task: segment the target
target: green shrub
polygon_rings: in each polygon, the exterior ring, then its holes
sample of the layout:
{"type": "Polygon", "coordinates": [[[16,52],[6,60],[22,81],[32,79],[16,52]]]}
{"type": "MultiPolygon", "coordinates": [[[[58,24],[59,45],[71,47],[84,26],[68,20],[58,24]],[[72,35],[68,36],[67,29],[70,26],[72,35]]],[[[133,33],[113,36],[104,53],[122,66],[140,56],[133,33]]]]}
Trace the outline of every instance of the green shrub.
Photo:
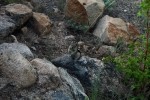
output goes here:
{"type": "MultiPolygon", "coordinates": [[[[119,54],[121,55],[115,58],[115,59],[111,57],[107,57],[105,60],[106,62],[110,61],[114,63],[116,63],[116,65],[119,71],[121,71],[124,75],[124,79],[125,85],[129,86],[130,90],[132,91],[128,96],[129,100],[146,100],[150,99],[150,41],[150,36],[149,38],[150,32],[150,22],[149,24],[150,18],[150,0],[142,0],[141,4],[140,5],[140,10],[138,14],[139,15],[145,17],[145,21],[146,23],[144,27],[143,25],[143,29],[145,26],[145,29],[146,27],[145,34],[140,37],[137,41],[132,43],[128,46],[128,50],[127,50],[123,53],[119,54]]],[[[119,44],[119,48],[120,50],[120,46],[119,44]]]]}
{"type": "Polygon", "coordinates": [[[91,94],[89,95],[89,99],[92,100],[97,100],[101,98],[100,93],[101,95],[100,87],[101,83],[100,85],[100,80],[99,79],[95,79],[94,82],[94,83],[91,88],[91,94]]]}
{"type": "MultiPolygon", "coordinates": [[[[150,0],[142,0],[141,4],[140,5],[140,12],[139,10],[138,15],[142,16],[145,15],[143,16],[148,17],[148,15],[150,15],[150,11],[149,13],[150,7],[150,0]],[[148,14],[147,15],[147,13],[148,13],[148,14]]],[[[149,17],[150,17],[150,16],[149,16],[149,17]]]]}
{"type": "MultiPolygon", "coordinates": [[[[115,62],[118,69],[124,74],[125,78],[124,83],[129,86],[132,92],[131,96],[128,98],[132,98],[134,100],[143,100],[147,99],[150,95],[149,93],[150,91],[149,86],[150,88],[150,54],[147,55],[147,59],[145,61],[145,52],[143,52],[145,49],[146,37],[142,35],[137,41],[129,45],[129,49],[124,53],[114,59],[114,63],[115,62]]],[[[150,53],[150,46],[149,48],[148,47],[150,53]]]]}

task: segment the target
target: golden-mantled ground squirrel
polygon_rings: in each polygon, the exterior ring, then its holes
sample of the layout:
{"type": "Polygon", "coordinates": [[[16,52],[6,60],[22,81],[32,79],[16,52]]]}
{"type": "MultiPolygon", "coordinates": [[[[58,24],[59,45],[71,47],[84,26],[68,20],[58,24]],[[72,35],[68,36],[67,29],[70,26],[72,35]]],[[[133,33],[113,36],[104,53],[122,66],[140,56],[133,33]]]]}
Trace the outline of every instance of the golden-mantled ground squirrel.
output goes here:
{"type": "Polygon", "coordinates": [[[78,42],[72,42],[70,46],[68,48],[68,52],[74,60],[77,60],[81,58],[81,57],[80,44],[79,46],[78,42]]]}

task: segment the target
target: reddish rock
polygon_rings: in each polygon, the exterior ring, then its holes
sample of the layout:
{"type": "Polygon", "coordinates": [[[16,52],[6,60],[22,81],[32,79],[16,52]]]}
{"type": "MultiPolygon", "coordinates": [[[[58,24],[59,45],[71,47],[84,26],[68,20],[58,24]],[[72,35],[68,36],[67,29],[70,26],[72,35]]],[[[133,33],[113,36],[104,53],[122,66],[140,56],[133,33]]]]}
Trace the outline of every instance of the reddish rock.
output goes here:
{"type": "Polygon", "coordinates": [[[78,0],[68,0],[66,1],[65,14],[66,16],[70,17],[77,22],[82,23],[86,23],[87,24],[88,23],[88,19],[87,15],[86,10],[83,5],[82,6],[78,0]]]}
{"type": "Polygon", "coordinates": [[[119,18],[114,18],[107,15],[103,17],[98,23],[98,24],[95,29],[93,33],[94,35],[98,36],[101,40],[103,42],[109,44],[114,44],[118,42],[116,41],[120,38],[122,38],[126,43],[132,40],[138,38],[136,37],[140,34],[139,32],[132,24],[128,23],[127,23],[121,19],[119,18]]]}
{"type": "Polygon", "coordinates": [[[35,13],[34,11],[33,15],[33,19],[31,23],[37,33],[41,35],[45,35],[51,32],[52,24],[51,19],[50,21],[49,17],[42,13],[35,13]]]}
{"type": "Polygon", "coordinates": [[[67,0],[66,2],[65,11],[65,15],[69,17],[75,21],[79,23],[86,24],[92,25],[90,24],[96,23],[94,22],[98,19],[97,18],[101,16],[104,10],[104,8],[105,6],[103,1],[101,0],[67,0]]]}
{"type": "Polygon", "coordinates": [[[140,32],[139,31],[133,24],[129,23],[127,23],[127,27],[130,35],[131,35],[131,39],[135,39],[137,35],[139,35],[140,32]]]}

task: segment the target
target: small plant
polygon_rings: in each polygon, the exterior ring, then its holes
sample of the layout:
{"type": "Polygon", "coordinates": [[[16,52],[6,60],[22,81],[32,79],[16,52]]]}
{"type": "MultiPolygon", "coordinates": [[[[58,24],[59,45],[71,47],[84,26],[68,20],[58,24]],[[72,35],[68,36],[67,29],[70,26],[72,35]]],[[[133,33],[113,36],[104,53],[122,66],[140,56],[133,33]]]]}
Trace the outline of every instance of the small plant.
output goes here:
{"type": "Polygon", "coordinates": [[[119,53],[123,53],[125,50],[127,46],[127,45],[124,40],[123,38],[118,38],[116,45],[115,43],[116,52],[119,53]]]}
{"type": "Polygon", "coordinates": [[[66,0],[59,0],[58,3],[58,8],[62,11],[63,11],[66,3],[66,0]]]}
{"type": "Polygon", "coordinates": [[[99,91],[100,87],[100,83],[98,78],[97,81],[95,78],[94,83],[92,87],[91,93],[89,98],[91,99],[89,100],[98,100],[100,97],[100,89],[99,91]]]}
{"type": "Polygon", "coordinates": [[[105,4],[105,9],[106,9],[112,6],[116,1],[114,0],[103,0],[105,4]]]}
{"type": "MultiPolygon", "coordinates": [[[[112,82],[113,80],[114,79],[109,77],[111,76],[107,76],[108,75],[107,74],[103,74],[103,75],[107,75],[106,76],[106,77],[104,76],[103,78],[107,78],[105,79],[110,83],[106,83],[104,82],[101,76],[102,74],[101,72],[99,72],[97,76],[97,78],[95,78],[92,84],[91,90],[89,95],[89,99],[92,100],[124,100],[125,96],[123,95],[121,94],[123,93],[118,93],[118,90],[117,89],[113,87],[109,89],[108,87],[109,87],[110,86],[114,84],[114,82],[112,82]],[[107,87],[107,86],[106,86],[103,84],[110,85],[107,87]]],[[[105,68],[104,73],[106,70],[105,68]]]]}
{"type": "Polygon", "coordinates": [[[124,74],[125,78],[125,81],[124,79],[125,84],[129,86],[132,92],[128,98],[129,98],[132,100],[146,100],[150,99],[150,41],[150,21],[149,23],[150,19],[150,0],[142,0],[141,4],[140,5],[141,8],[138,14],[139,15],[145,17],[146,26],[146,33],[145,37],[143,34],[135,43],[130,44],[129,47],[128,51],[127,51],[119,56],[112,60],[111,58],[111,60],[116,63],[118,69],[124,74]]]}
{"type": "Polygon", "coordinates": [[[75,31],[79,31],[86,32],[88,30],[89,26],[84,24],[79,24],[70,19],[71,20],[67,20],[66,22],[69,29],[73,29],[75,31]]]}
{"type": "Polygon", "coordinates": [[[148,53],[149,41],[150,36],[149,38],[150,32],[150,0],[142,0],[141,4],[140,5],[140,12],[139,10],[138,15],[144,17],[145,18],[146,30],[146,45],[145,49],[146,47],[145,52],[145,57],[144,57],[146,61],[147,57],[147,56],[149,52],[148,53]]]}

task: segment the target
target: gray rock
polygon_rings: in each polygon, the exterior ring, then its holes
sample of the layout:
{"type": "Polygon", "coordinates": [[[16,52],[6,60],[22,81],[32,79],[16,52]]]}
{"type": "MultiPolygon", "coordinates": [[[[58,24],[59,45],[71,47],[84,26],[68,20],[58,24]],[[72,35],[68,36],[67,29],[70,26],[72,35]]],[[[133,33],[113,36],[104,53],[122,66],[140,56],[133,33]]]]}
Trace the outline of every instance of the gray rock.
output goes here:
{"type": "Polygon", "coordinates": [[[120,95],[125,96],[124,94],[128,93],[127,92],[127,87],[125,87],[123,83],[121,81],[122,77],[121,77],[122,75],[115,69],[115,65],[110,63],[111,64],[104,64],[102,61],[95,58],[91,58],[86,56],[84,56],[78,61],[80,62],[82,66],[86,66],[88,70],[90,77],[91,75],[90,79],[89,79],[92,85],[92,86],[96,88],[96,90],[98,90],[102,97],[100,98],[104,98],[103,97],[106,99],[105,97],[108,97],[110,99],[114,99],[112,100],[116,99],[118,100],[120,95]]]}
{"type": "Polygon", "coordinates": [[[74,75],[84,84],[88,85],[89,87],[90,83],[89,78],[88,71],[86,67],[87,66],[82,66],[78,61],[73,59],[71,55],[67,54],[66,54],[62,56],[52,60],[52,62],[55,66],[64,68],[68,70],[68,72],[74,75]]]}
{"type": "Polygon", "coordinates": [[[59,73],[57,67],[56,67],[49,61],[37,58],[35,60],[34,58],[31,62],[31,63],[37,70],[37,72],[39,76],[38,84],[41,86],[46,86],[46,85],[50,87],[48,88],[54,88],[58,87],[61,83],[61,81],[59,73]]]}
{"type": "Polygon", "coordinates": [[[37,77],[35,69],[33,68],[29,61],[26,60],[17,50],[10,47],[10,48],[0,51],[0,69],[4,75],[8,77],[9,79],[13,81],[15,85],[21,88],[22,87],[26,87],[30,86],[36,82],[37,77]]]}
{"type": "Polygon", "coordinates": [[[33,15],[31,20],[30,21],[31,26],[32,26],[35,31],[36,32],[40,35],[44,36],[44,35],[52,33],[51,32],[52,26],[52,22],[47,15],[46,15],[42,13],[33,12],[33,15]]]}
{"type": "Polygon", "coordinates": [[[62,56],[54,59],[51,61],[54,65],[58,67],[62,67],[68,69],[70,69],[71,70],[74,65],[74,61],[72,57],[70,56],[72,55],[66,54],[62,56]]]}
{"type": "Polygon", "coordinates": [[[16,21],[15,24],[19,27],[25,23],[27,21],[28,21],[29,18],[31,18],[33,13],[32,14],[32,9],[31,9],[25,5],[21,4],[17,4],[13,3],[15,4],[10,4],[5,6],[5,10],[6,14],[12,18],[12,19],[16,21]]]}
{"type": "Polygon", "coordinates": [[[0,38],[3,38],[14,32],[14,31],[16,28],[16,27],[13,20],[9,17],[5,15],[0,15],[0,38]]]}
{"type": "Polygon", "coordinates": [[[47,100],[75,100],[73,97],[72,93],[71,92],[70,90],[69,92],[69,88],[65,87],[64,86],[65,89],[64,90],[60,89],[59,89],[55,91],[49,91],[44,95],[42,99],[47,100]],[[67,91],[68,91],[68,92],[67,93],[67,91]]]}
{"type": "Polygon", "coordinates": [[[62,69],[63,68],[58,68],[60,76],[62,81],[62,85],[61,85],[53,91],[52,90],[47,92],[43,95],[41,99],[48,100],[89,100],[86,94],[85,93],[83,88],[81,84],[78,79],[75,78],[69,75],[66,70],[62,69]]]}
{"type": "Polygon", "coordinates": [[[29,60],[33,59],[34,57],[33,53],[32,53],[28,47],[24,44],[20,43],[4,43],[0,45],[0,51],[4,51],[10,47],[17,50],[18,51],[20,51],[18,52],[24,56],[22,57],[24,57],[29,60]]]}
{"type": "Polygon", "coordinates": [[[65,69],[59,68],[59,72],[62,80],[68,84],[66,85],[70,85],[69,86],[72,91],[71,91],[74,95],[74,100],[89,100],[86,94],[85,93],[84,89],[81,84],[79,80],[75,78],[70,76],[67,72],[68,71],[63,70],[65,69]]]}
{"type": "Polygon", "coordinates": [[[22,1],[23,4],[27,6],[31,9],[33,9],[34,8],[31,3],[32,2],[27,2],[30,0],[26,1],[22,1]]]}
{"type": "Polygon", "coordinates": [[[108,49],[111,53],[115,53],[116,51],[115,47],[111,46],[104,45],[101,47],[108,49]]]}
{"type": "Polygon", "coordinates": [[[136,27],[130,23],[126,22],[122,19],[118,18],[114,18],[107,15],[104,16],[104,17],[99,20],[97,25],[96,26],[96,27],[93,32],[93,34],[101,39],[101,41],[105,43],[106,44],[116,44],[118,39],[120,39],[126,43],[128,43],[136,39],[140,34],[140,33],[136,27]]]}
{"type": "Polygon", "coordinates": [[[8,83],[10,83],[9,79],[7,78],[2,78],[4,77],[1,78],[0,76],[0,90],[4,88],[8,83]]]}
{"type": "MultiPolygon", "coordinates": [[[[91,58],[86,56],[82,56],[79,60],[74,61],[71,57],[72,56],[66,55],[63,56],[59,57],[53,60],[52,59],[52,63],[54,63],[54,65],[64,68],[65,68],[69,71],[68,72],[76,76],[80,81],[85,88],[87,88],[91,87],[93,90],[93,86],[96,87],[102,96],[106,97],[107,96],[113,96],[113,94],[119,97],[119,95],[123,95],[127,91],[126,88],[120,80],[122,79],[121,74],[120,74],[115,70],[115,66],[113,64],[109,64],[105,65],[102,61],[95,58],[91,58]]],[[[110,49],[110,51],[114,52],[114,49],[110,47],[104,46],[105,48],[110,49]]],[[[65,76],[64,74],[63,76],[65,76]]],[[[67,79],[69,79],[68,77],[67,79]]],[[[111,97],[110,99],[112,99],[111,97]]],[[[115,97],[114,98],[115,100],[115,97]]]]}
{"type": "Polygon", "coordinates": [[[104,46],[102,46],[96,51],[97,55],[101,56],[99,57],[111,56],[115,56],[116,54],[116,48],[112,46],[102,45],[104,46]]]}
{"type": "MultiPolygon", "coordinates": [[[[13,92],[9,92],[12,91],[12,86],[10,89],[9,87],[6,93],[6,89],[4,89],[1,91],[0,92],[0,96],[1,94],[2,98],[0,97],[1,99],[5,99],[5,95],[7,95],[7,98],[9,98],[13,100],[47,100],[89,100],[86,94],[85,93],[83,88],[81,84],[78,79],[73,77],[69,74],[68,75],[67,71],[61,68],[57,68],[58,71],[58,73],[55,69],[56,67],[53,66],[50,62],[40,59],[36,59],[32,61],[33,64],[33,61],[37,63],[38,63],[38,65],[37,69],[39,76],[38,74],[39,81],[41,76],[43,77],[44,75],[47,76],[51,76],[51,77],[48,78],[51,79],[52,75],[55,77],[59,73],[61,84],[59,84],[59,86],[51,88],[51,87],[52,86],[48,85],[43,84],[41,87],[41,83],[37,82],[34,86],[20,90],[20,91],[13,89],[13,92]],[[56,71],[56,73],[53,73],[54,69],[56,71]],[[46,64],[43,63],[45,62],[46,64]],[[53,68],[53,72],[52,70],[53,68]],[[43,65],[45,66],[42,66],[43,65]],[[45,70],[46,69],[48,70],[45,70]]],[[[51,84],[51,82],[49,80],[45,80],[46,83],[50,82],[49,84],[51,84]]]]}

